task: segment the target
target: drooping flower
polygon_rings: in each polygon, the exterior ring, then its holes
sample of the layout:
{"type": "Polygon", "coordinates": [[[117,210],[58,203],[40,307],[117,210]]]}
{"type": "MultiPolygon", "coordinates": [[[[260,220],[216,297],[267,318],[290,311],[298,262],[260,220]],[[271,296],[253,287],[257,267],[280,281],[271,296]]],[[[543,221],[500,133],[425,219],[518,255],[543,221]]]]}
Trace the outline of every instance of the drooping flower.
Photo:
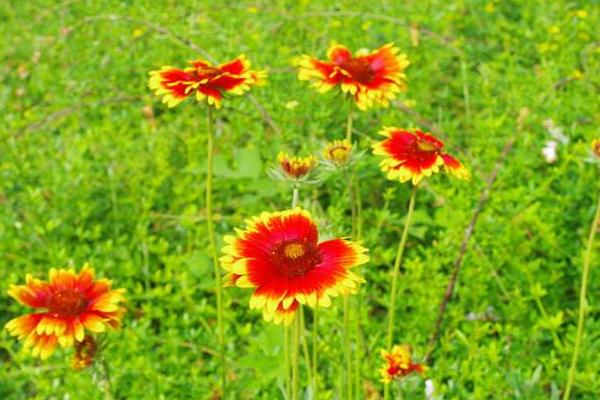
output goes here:
{"type": "Polygon", "coordinates": [[[82,341],[75,343],[75,352],[72,359],[72,368],[77,370],[89,367],[94,363],[95,358],[97,351],[97,345],[95,339],[90,335],[86,335],[82,341]]]}
{"type": "Polygon", "coordinates": [[[440,171],[448,172],[460,179],[469,179],[469,174],[465,167],[455,158],[450,155],[445,151],[443,142],[433,136],[418,129],[411,131],[402,128],[386,127],[379,133],[387,138],[373,145],[373,154],[384,156],[380,164],[382,171],[386,172],[388,179],[404,182],[410,180],[415,186],[424,178],[440,171]]]}
{"type": "Polygon", "coordinates": [[[280,152],[278,156],[278,160],[281,169],[287,178],[296,180],[307,176],[310,171],[315,167],[317,163],[317,159],[313,156],[303,157],[292,157],[284,152],[280,152]]]}
{"type": "Polygon", "coordinates": [[[344,165],[349,159],[351,155],[353,146],[348,140],[335,140],[332,142],[328,143],[324,150],[324,155],[325,159],[338,166],[344,165]]]}
{"type": "Polygon", "coordinates": [[[400,379],[414,372],[422,373],[428,368],[421,364],[417,364],[412,361],[411,349],[409,345],[394,345],[390,353],[382,349],[381,354],[384,360],[384,364],[380,371],[382,378],[382,382],[387,383],[391,382],[391,381],[400,379]]]}
{"type": "Polygon", "coordinates": [[[330,306],[332,297],[354,293],[363,279],[350,270],[354,267],[368,262],[367,249],[353,242],[343,239],[335,239],[319,242],[317,226],[307,211],[297,208],[292,210],[262,214],[247,221],[246,230],[237,230],[237,236],[225,236],[224,240],[227,244],[222,250],[225,255],[219,260],[226,273],[226,280],[229,285],[254,289],[250,302],[250,308],[262,310],[264,319],[276,323],[290,324],[299,305],[326,307],[330,306]]]}
{"type": "Polygon", "coordinates": [[[71,347],[73,344],[84,340],[86,330],[97,333],[103,332],[108,328],[115,329],[119,327],[125,310],[119,303],[124,301],[124,289],[111,290],[111,282],[106,279],[94,280],[94,271],[86,264],[77,275],[73,270],[59,269],[50,269],[48,282],[37,279],[27,273],[25,285],[11,285],[7,293],[22,304],[40,311],[10,320],[5,326],[11,335],[23,341],[26,348],[32,347],[32,355],[45,359],[51,355],[58,343],[63,347],[71,347]]]}
{"type": "Polygon", "coordinates": [[[167,66],[163,66],[159,71],[151,71],[148,85],[170,108],[177,105],[188,97],[194,95],[198,101],[206,101],[208,105],[221,109],[221,101],[224,95],[228,94],[241,95],[247,91],[254,85],[259,85],[263,83],[267,72],[250,70],[250,62],[242,55],[237,58],[226,63],[215,66],[204,60],[198,60],[190,62],[191,66],[183,69],[167,66]]]}
{"type": "Polygon", "coordinates": [[[600,157],[600,138],[597,138],[592,141],[592,150],[594,154],[598,157],[600,157]]]}
{"type": "Polygon", "coordinates": [[[399,49],[392,44],[387,44],[371,52],[363,50],[357,52],[355,56],[345,47],[340,45],[332,45],[328,51],[328,61],[322,61],[306,55],[302,56],[299,62],[299,79],[309,81],[321,92],[325,92],[338,86],[342,93],[352,95],[357,105],[362,111],[374,105],[388,107],[389,101],[395,98],[397,93],[406,90],[406,76],[404,72],[409,64],[406,54],[399,54],[399,49]]]}

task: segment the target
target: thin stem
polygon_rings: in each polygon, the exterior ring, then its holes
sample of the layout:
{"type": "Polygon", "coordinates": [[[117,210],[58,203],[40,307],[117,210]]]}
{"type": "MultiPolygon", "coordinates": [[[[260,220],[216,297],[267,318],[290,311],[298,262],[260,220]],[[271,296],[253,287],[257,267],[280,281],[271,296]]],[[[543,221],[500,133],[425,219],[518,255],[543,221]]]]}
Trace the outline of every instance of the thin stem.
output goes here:
{"type": "Polygon", "coordinates": [[[349,303],[349,298],[347,294],[343,298],[343,336],[345,353],[346,371],[346,391],[347,399],[349,400],[353,399],[352,380],[352,367],[351,346],[350,342],[349,303]]]}
{"type": "Polygon", "coordinates": [[[584,260],[580,292],[578,319],[575,345],[567,382],[563,398],[565,400],[569,399],[572,386],[574,381],[578,357],[583,335],[586,310],[587,306],[586,296],[587,290],[587,284],[592,253],[595,235],[597,230],[600,219],[600,193],[599,193],[595,216],[590,229],[584,260]]]}
{"type": "Polygon", "coordinates": [[[290,362],[290,336],[289,327],[283,325],[283,334],[284,350],[283,348],[284,356],[284,364],[285,376],[286,376],[285,380],[286,400],[291,398],[291,385],[290,362]]]}
{"type": "Polygon", "coordinates": [[[226,365],[224,339],[222,294],[221,289],[222,285],[221,280],[221,274],[219,266],[213,222],[212,197],[213,161],[214,121],[213,108],[208,106],[208,137],[207,150],[208,154],[207,159],[206,197],[207,226],[210,245],[210,251],[212,256],[216,283],[217,311],[218,339],[220,363],[221,363],[221,388],[224,399],[226,397],[226,365]]]}
{"type": "Polygon", "coordinates": [[[346,134],[346,138],[350,143],[352,140],[352,131],[353,119],[354,103],[354,99],[351,97],[349,97],[349,108],[347,120],[346,134]]]}
{"type": "Polygon", "coordinates": [[[292,203],[292,209],[296,208],[298,206],[299,200],[299,186],[298,184],[294,184],[293,186],[292,203]]]}
{"type": "MultiPolygon", "coordinates": [[[[418,186],[414,184],[410,197],[408,210],[402,235],[400,240],[394,265],[392,281],[391,296],[388,311],[388,323],[387,332],[386,349],[390,352],[392,345],[393,329],[394,325],[396,297],[397,293],[397,280],[402,259],[408,236],[409,229],[413,218],[416,195],[418,186]]],[[[384,398],[385,400],[389,399],[389,385],[386,385],[384,391],[384,398]]]]}
{"type": "Polygon", "coordinates": [[[114,399],[112,387],[110,369],[108,363],[103,355],[101,358],[100,364],[102,368],[103,376],[104,381],[102,386],[103,388],[104,396],[105,400],[112,400],[114,399]]]}
{"type": "Polygon", "coordinates": [[[302,306],[300,306],[296,313],[295,319],[293,323],[292,344],[292,361],[291,359],[292,366],[292,393],[291,400],[298,400],[299,388],[299,349],[301,321],[300,320],[300,315],[302,311],[302,306]]]}
{"type": "Polygon", "coordinates": [[[313,382],[313,377],[312,375],[313,371],[311,365],[310,357],[308,347],[308,343],[305,333],[304,335],[305,329],[305,319],[304,310],[300,310],[301,312],[300,316],[301,324],[301,331],[300,336],[301,334],[300,340],[302,345],[308,378],[308,386],[311,386],[313,382]]]}
{"type": "Polygon", "coordinates": [[[312,337],[313,341],[312,346],[312,365],[313,371],[312,375],[313,379],[313,396],[315,400],[318,400],[318,388],[317,377],[318,343],[318,303],[313,310],[313,328],[312,337]]]}

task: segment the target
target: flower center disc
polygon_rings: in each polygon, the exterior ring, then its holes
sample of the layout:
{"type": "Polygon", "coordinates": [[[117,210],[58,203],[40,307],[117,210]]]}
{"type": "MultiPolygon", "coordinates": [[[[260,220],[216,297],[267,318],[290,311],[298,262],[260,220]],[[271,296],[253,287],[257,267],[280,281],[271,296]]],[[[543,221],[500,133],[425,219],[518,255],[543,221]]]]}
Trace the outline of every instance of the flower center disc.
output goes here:
{"type": "Polygon", "coordinates": [[[285,240],[278,243],[274,248],[271,253],[273,263],[282,274],[287,277],[299,277],[303,276],[311,270],[322,261],[321,255],[317,246],[305,240],[293,239],[295,240],[285,240]]]}
{"type": "Polygon", "coordinates": [[[372,69],[368,60],[361,58],[355,58],[345,61],[339,65],[340,67],[348,72],[352,78],[360,83],[366,84],[372,81],[375,75],[372,69]]]}
{"type": "Polygon", "coordinates": [[[213,67],[204,67],[200,68],[197,68],[197,74],[200,79],[209,79],[214,77],[221,73],[222,72],[218,69],[213,67]]]}
{"type": "Polygon", "coordinates": [[[50,313],[52,313],[64,316],[72,316],[77,315],[84,311],[87,305],[87,302],[85,298],[79,291],[72,289],[65,289],[52,294],[47,301],[47,306],[50,313]]]}
{"type": "Polygon", "coordinates": [[[417,144],[420,151],[431,152],[437,150],[437,146],[434,144],[424,140],[418,140],[417,144]]]}

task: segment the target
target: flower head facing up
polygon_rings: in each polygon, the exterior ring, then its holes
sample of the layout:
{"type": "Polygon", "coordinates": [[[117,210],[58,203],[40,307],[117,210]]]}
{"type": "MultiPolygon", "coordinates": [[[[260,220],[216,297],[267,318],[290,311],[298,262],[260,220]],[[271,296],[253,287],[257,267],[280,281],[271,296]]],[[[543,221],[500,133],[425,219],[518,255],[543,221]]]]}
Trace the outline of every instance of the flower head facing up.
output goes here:
{"type": "Polygon", "coordinates": [[[597,138],[592,141],[592,152],[593,152],[595,156],[600,157],[600,138],[597,138]]]}
{"type": "Polygon", "coordinates": [[[380,371],[382,378],[382,382],[386,383],[403,378],[413,372],[422,373],[426,370],[426,366],[412,362],[411,349],[409,345],[394,345],[390,353],[382,349],[381,354],[384,360],[384,364],[380,371]]]}
{"type": "Polygon", "coordinates": [[[300,58],[298,79],[310,81],[321,92],[325,92],[337,86],[344,93],[352,95],[359,109],[364,110],[374,105],[386,107],[389,105],[389,100],[394,99],[397,93],[406,90],[406,76],[404,72],[410,63],[405,54],[399,54],[399,49],[391,44],[387,44],[372,52],[360,51],[354,56],[346,47],[339,45],[333,45],[328,52],[328,61],[322,61],[306,55],[300,58]]]}
{"type": "Polygon", "coordinates": [[[45,359],[51,355],[57,344],[67,348],[84,340],[86,330],[98,333],[110,328],[118,328],[125,310],[118,304],[124,300],[124,289],[111,290],[111,281],[104,279],[94,280],[94,271],[86,265],[77,275],[73,270],[58,269],[50,269],[48,282],[37,279],[28,274],[25,285],[11,285],[8,294],[22,304],[40,311],[10,320],[5,326],[11,335],[16,336],[24,342],[25,347],[31,347],[33,355],[45,359]]]}
{"type": "Polygon", "coordinates": [[[386,127],[379,133],[387,138],[373,145],[373,154],[385,157],[380,163],[381,170],[386,172],[388,179],[404,182],[411,180],[414,185],[418,184],[422,179],[440,171],[448,172],[460,179],[469,179],[469,174],[465,167],[455,158],[446,153],[443,142],[431,135],[418,130],[411,131],[404,129],[392,127],[386,127]]]}
{"type": "Polygon", "coordinates": [[[327,307],[331,305],[331,297],[354,293],[364,280],[349,269],[368,262],[367,250],[358,244],[342,239],[335,239],[319,242],[317,228],[307,211],[297,208],[289,211],[264,213],[247,221],[246,230],[237,230],[237,236],[225,236],[224,239],[227,244],[223,249],[224,256],[220,259],[222,267],[227,271],[226,280],[229,285],[254,289],[250,302],[250,308],[262,310],[264,319],[276,323],[290,324],[299,305],[327,307]]]}
{"type": "Polygon", "coordinates": [[[307,176],[313,169],[317,165],[317,160],[314,156],[302,157],[292,157],[284,152],[280,152],[277,159],[280,165],[281,170],[285,175],[288,179],[296,180],[301,179],[307,176]]]}
{"type": "Polygon", "coordinates": [[[347,140],[335,140],[327,144],[324,150],[324,156],[326,160],[337,166],[341,166],[347,163],[352,153],[353,145],[347,140]]]}
{"type": "Polygon", "coordinates": [[[169,66],[163,66],[159,71],[151,71],[148,85],[170,108],[177,105],[188,97],[194,95],[198,101],[206,101],[209,105],[220,109],[222,97],[226,94],[242,95],[254,85],[259,85],[263,83],[267,72],[250,70],[250,62],[242,55],[237,58],[226,63],[214,66],[207,61],[201,60],[192,61],[190,67],[180,69],[169,66]]]}

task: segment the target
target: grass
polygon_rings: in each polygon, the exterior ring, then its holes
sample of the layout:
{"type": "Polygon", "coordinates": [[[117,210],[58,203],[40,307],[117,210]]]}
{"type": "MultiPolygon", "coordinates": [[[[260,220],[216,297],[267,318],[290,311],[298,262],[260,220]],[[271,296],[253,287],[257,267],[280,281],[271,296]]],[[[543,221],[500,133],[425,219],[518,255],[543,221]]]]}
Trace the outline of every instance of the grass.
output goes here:
{"type": "MultiPolygon", "coordinates": [[[[597,194],[598,170],[586,160],[591,139],[599,133],[600,47],[596,34],[600,13],[597,2],[466,1],[380,2],[241,1],[230,7],[210,1],[149,2],[31,1],[0,4],[0,109],[0,325],[25,311],[5,294],[10,284],[22,282],[27,271],[41,278],[51,266],[80,266],[88,260],[101,275],[128,289],[128,311],[123,330],[110,334],[109,361],[117,399],[209,399],[219,385],[214,284],[205,220],[206,110],[190,104],[167,110],[146,88],[148,71],[207,55],[222,61],[244,52],[256,67],[270,70],[269,84],[230,102],[217,117],[214,208],[218,243],[247,217],[266,211],[289,207],[290,187],[270,180],[267,173],[280,150],[319,154],[324,142],[345,135],[347,104],[333,94],[319,95],[297,78],[292,60],[303,53],[323,57],[332,40],[354,48],[374,48],[393,41],[409,55],[409,89],[389,108],[354,113],[353,134],[361,149],[368,149],[382,126],[421,126],[439,135],[473,173],[469,184],[437,175],[421,187],[398,284],[396,342],[410,343],[419,359],[425,356],[440,304],[466,229],[494,167],[498,175],[477,221],[428,371],[439,398],[556,399],[564,388],[575,336],[582,257],[597,194]],[[543,124],[548,118],[563,129],[570,142],[559,147],[559,160],[547,164],[540,151],[550,137],[543,124]],[[500,156],[507,142],[513,144],[504,158],[500,156]]],[[[367,154],[358,167],[364,221],[363,236],[372,261],[361,270],[367,281],[361,292],[360,320],[363,324],[361,398],[374,398],[382,389],[378,374],[380,349],[385,346],[387,296],[397,242],[402,228],[411,187],[385,180],[374,157],[367,154]]],[[[239,289],[224,290],[226,343],[232,399],[279,399],[284,388],[280,328],[263,322],[257,312],[247,309],[249,292],[239,289]]],[[[59,351],[45,363],[32,358],[4,330],[0,334],[0,399],[61,398],[100,399],[99,375],[69,370],[67,352],[59,351]]],[[[319,184],[300,190],[300,203],[316,216],[325,235],[347,235],[351,229],[345,178],[332,173],[319,184]]],[[[332,308],[320,310],[319,377],[322,398],[335,399],[342,389],[342,299],[336,299],[332,308]]],[[[600,390],[595,355],[600,353],[597,273],[592,262],[588,291],[589,309],[573,392],[577,399],[593,399],[600,390]]],[[[404,386],[405,398],[422,397],[422,380],[415,379],[404,386]]],[[[301,357],[301,387],[307,387],[308,375],[301,357]]]]}

